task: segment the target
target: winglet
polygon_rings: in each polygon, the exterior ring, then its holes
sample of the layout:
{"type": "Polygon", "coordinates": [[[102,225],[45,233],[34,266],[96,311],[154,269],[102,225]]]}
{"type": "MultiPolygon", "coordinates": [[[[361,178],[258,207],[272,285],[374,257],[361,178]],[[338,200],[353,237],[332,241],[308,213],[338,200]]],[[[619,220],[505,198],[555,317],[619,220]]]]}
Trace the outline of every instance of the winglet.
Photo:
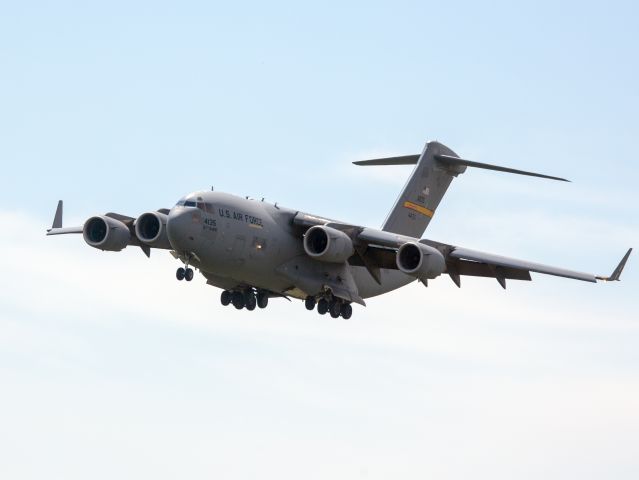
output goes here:
{"type": "Polygon", "coordinates": [[[53,235],[74,234],[78,234],[83,232],[83,226],[75,227],[71,227],[63,228],[63,201],[59,200],[54,217],[53,223],[51,228],[47,229],[47,236],[53,235]]]}
{"type": "Polygon", "coordinates": [[[596,280],[601,280],[605,282],[610,281],[620,281],[620,276],[630,255],[632,251],[631,247],[624,256],[618,265],[613,272],[609,277],[598,276],[596,280]]]}
{"type": "Polygon", "coordinates": [[[55,214],[53,223],[51,229],[60,228],[62,228],[63,210],[63,201],[59,200],[55,214]]]}

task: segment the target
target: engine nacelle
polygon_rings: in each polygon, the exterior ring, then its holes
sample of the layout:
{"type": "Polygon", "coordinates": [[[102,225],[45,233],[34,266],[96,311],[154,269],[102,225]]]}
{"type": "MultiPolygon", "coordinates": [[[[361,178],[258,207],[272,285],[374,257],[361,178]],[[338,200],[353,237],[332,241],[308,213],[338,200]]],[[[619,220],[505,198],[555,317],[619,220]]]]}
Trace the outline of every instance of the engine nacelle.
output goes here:
{"type": "Polygon", "coordinates": [[[354,249],[352,241],[350,237],[342,231],[326,226],[314,226],[308,229],[304,237],[303,244],[305,252],[311,257],[324,262],[337,263],[343,263],[354,253],[354,249]]]}
{"type": "Polygon", "coordinates": [[[124,223],[110,217],[104,216],[94,216],[86,221],[83,228],[83,237],[86,243],[93,247],[101,250],[114,251],[119,251],[125,248],[129,243],[131,237],[129,229],[124,223]]]}
{"type": "Polygon", "coordinates": [[[436,249],[420,243],[410,242],[402,245],[398,250],[396,257],[396,263],[399,270],[406,274],[414,276],[420,279],[431,279],[437,277],[445,271],[446,267],[444,256],[436,249]]]}
{"type": "Polygon", "coordinates": [[[167,224],[168,216],[159,212],[148,212],[139,216],[135,222],[135,233],[137,237],[141,242],[154,248],[167,249],[172,249],[167,234],[167,224]]]}

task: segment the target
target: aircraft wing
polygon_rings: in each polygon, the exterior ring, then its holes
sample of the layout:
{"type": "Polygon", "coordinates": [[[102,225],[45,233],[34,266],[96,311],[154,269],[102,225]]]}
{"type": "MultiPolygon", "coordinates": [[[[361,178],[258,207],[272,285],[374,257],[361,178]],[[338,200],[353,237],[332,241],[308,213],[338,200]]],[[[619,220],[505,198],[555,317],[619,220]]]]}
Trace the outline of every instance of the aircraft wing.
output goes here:
{"type": "Polygon", "coordinates": [[[504,289],[506,285],[506,280],[531,280],[530,273],[539,273],[595,283],[599,281],[619,281],[621,273],[632,251],[628,250],[612,274],[607,276],[581,272],[474,250],[425,239],[419,239],[386,231],[349,225],[299,213],[294,221],[298,225],[307,227],[311,224],[324,225],[344,231],[349,234],[354,241],[356,253],[348,262],[352,265],[366,267],[376,281],[380,282],[379,269],[396,269],[395,256],[398,248],[406,242],[418,242],[440,250],[446,261],[447,273],[457,286],[461,286],[461,276],[475,276],[495,278],[504,289]]]}
{"type": "MultiPolygon", "coordinates": [[[[556,276],[595,283],[599,281],[618,281],[632,250],[630,247],[612,274],[607,276],[581,272],[503,256],[445,244],[425,239],[418,240],[387,232],[383,232],[364,228],[357,237],[372,247],[376,245],[394,250],[408,241],[416,241],[438,249],[445,257],[447,268],[447,272],[456,284],[460,287],[460,275],[495,277],[504,289],[506,279],[523,280],[531,280],[530,272],[556,276]]],[[[384,268],[388,268],[388,263],[384,268]]]]}
{"type": "MultiPolygon", "coordinates": [[[[46,236],[73,234],[82,234],[85,226],[63,227],[63,201],[59,200],[56,210],[51,228],[47,229],[46,236]]],[[[139,241],[135,233],[134,226],[135,218],[117,213],[110,212],[103,215],[112,218],[121,222],[129,229],[131,236],[128,245],[139,246],[147,257],[150,257],[151,247],[139,241]]],[[[169,213],[169,209],[159,209],[158,212],[165,214],[169,213]]]]}
{"type": "Polygon", "coordinates": [[[507,268],[551,275],[591,282],[595,283],[597,278],[594,274],[584,273],[522,260],[515,259],[493,254],[457,247],[449,253],[448,258],[476,262],[488,265],[496,269],[503,268],[507,268]]]}

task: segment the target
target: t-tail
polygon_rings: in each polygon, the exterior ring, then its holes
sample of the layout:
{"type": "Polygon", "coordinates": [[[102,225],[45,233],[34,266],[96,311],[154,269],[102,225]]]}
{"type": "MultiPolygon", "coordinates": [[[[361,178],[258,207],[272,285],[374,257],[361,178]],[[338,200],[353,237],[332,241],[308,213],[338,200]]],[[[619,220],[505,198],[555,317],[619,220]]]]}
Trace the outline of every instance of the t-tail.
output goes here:
{"type": "Polygon", "coordinates": [[[452,181],[454,177],[465,172],[467,167],[472,167],[543,178],[564,181],[569,181],[563,178],[556,177],[461,159],[457,154],[443,144],[434,141],[427,143],[421,154],[359,161],[353,163],[362,166],[401,165],[416,165],[411,175],[384,223],[382,229],[386,231],[417,238],[422,236],[452,181]]]}

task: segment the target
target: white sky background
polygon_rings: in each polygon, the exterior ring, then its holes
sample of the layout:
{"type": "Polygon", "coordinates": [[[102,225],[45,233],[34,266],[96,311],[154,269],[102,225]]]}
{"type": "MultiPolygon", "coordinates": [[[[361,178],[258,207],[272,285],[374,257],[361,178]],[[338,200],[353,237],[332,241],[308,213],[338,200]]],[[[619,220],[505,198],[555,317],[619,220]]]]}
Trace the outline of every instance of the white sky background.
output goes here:
{"type": "Polygon", "coordinates": [[[150,260],[134,247],[115,255],[91,249],[79,237],[44,238],[58,198],[66,199],[66,224],[79,223],[92,214],[113,211],[132,215],[173,204],[185,192],[214,184],[221,190],[261,197],[323,215],[374,226],[381,222],[411,169],[357,169],[348,162],[371,155],[417,153],[425,140],[437,138],[468,158],[569,177],[571,185],[471,170],[455,181],[426,234],[432,239],[608,275],[628,247],[639,245],[639,216],[636,209],[638,88],[636,6],[620,4],[535,4],[429,6],[408,4],[310,7],[291,5],[185,6],[34,4],[5,7],[0,19],[0,160],[2,164],[0,315],[0,477],[13,479],[60,478],[426,478],[637,478],[639,471],[639,271],[632,256],[620,284],[594,285],[535,275],[532,282],[510,282],[505,292],[494,281],[464,278],[461,291],[444,276],[425,288],[417,283],[358,308],[349,322],[309,314],[300,302],[273,301],[266,311],[240,312],[219,306],[218,293],[199,277],[189,284],[174,281],[175,262],[167,253],[153,252],[150,260]]]}

